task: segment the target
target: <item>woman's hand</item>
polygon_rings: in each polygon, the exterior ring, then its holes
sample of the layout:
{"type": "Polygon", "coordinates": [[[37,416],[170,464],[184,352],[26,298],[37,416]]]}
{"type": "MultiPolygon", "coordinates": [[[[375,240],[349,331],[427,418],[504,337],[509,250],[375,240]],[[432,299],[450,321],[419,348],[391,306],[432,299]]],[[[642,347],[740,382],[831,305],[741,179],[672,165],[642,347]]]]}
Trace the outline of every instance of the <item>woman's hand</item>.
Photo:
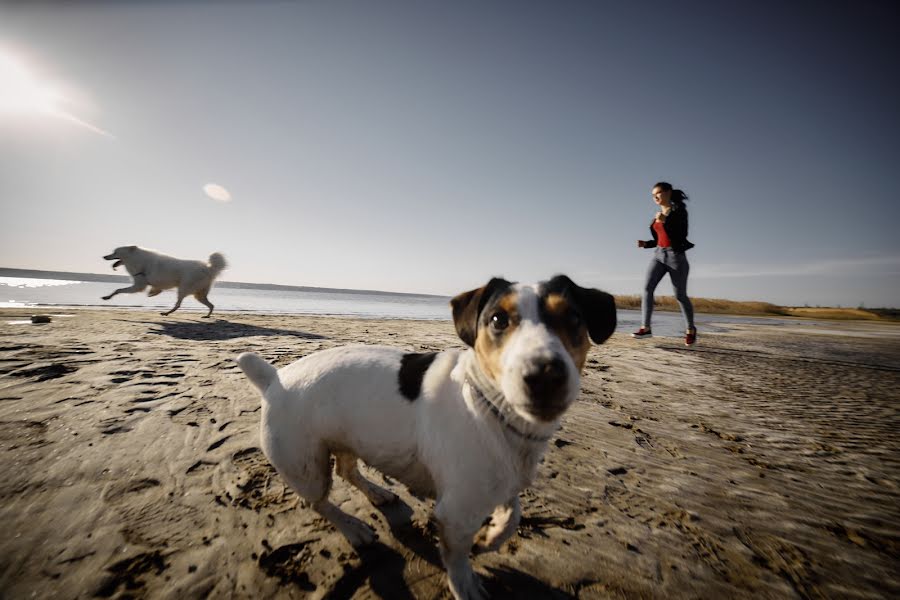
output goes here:
{"type": "Polygon", "coordinates": [[[639,240],[638,239],[637,244],[639,248],[644,248],[645,246],[645,241],[643,240],[639,240]]]}

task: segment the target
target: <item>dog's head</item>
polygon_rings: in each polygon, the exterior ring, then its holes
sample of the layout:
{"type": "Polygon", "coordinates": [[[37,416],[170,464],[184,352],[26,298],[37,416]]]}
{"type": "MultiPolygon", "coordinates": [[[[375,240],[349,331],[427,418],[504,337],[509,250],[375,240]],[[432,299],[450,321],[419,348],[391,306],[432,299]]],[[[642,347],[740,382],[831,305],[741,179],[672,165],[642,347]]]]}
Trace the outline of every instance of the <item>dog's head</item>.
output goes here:
{"type": "Polygon", "coordinates": [[[530,422],[550,422],[559,417],[575,399],[580,389],[580,376],[591,342],[600,344],[611,336],[616,326],[616,310],[613,296],[599,290],[580,287],[563,275],[557,275],[548,281],[530,285],[515,284],[494,277],[483,287],[460,294],[451,300],[454,323],[459,337],[474,350],[482,370],[498,387],[515,412],[530,422]]]}
{"type": "Polygon", "coordinates": [[[106,260],[114,260],[116,261],[112,266],[114,269],[123,264],[123,261],[133,254],[138,248],[137,246],[125,246],[116,248],[112,253],[103,257],[106,260]]]}

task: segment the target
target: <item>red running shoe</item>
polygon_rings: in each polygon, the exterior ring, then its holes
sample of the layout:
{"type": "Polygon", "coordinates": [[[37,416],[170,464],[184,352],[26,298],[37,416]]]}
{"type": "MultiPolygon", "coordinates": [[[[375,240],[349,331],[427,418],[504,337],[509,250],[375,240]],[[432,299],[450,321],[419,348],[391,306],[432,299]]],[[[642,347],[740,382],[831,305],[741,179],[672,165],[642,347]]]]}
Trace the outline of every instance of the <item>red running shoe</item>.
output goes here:
{"type": "Polygon", "coordinates": [[[652,337],[652,332],[650,328],[646,328],[642,326],[639,330],[631,334],[632,337],[639,339],[652,337]]]}
{"type": "Polygon", "coordinates": [[[685,339],[685,345],[688,346],[694,345],[696,341],[697,334],[696,330],[686,332],[685,339]]]}

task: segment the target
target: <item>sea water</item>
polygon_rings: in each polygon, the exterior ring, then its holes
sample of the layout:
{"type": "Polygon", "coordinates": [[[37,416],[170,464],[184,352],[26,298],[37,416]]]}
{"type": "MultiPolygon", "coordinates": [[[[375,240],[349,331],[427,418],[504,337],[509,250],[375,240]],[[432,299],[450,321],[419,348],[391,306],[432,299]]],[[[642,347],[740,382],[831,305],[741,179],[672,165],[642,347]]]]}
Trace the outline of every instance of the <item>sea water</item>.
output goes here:
{"type": "MultiPolygon", "coordinates": [[[[450,297],[369,291],[343,290],[292,290],[219,287],[214,287],[210,294],[216,313],[241,313],[329,315],[379,319],[451,320],[450,297]]],[[[80,307],[84,308],[113,307],[164,311],[174,306],[175,294],[171,289],[151,298],[144,293],[120,294],[106,302],[101,297],[126,284],[111,282],[92,282],[44,279],[0,277],[0,307],[80,307]]],[[[777,319],[716,315],[695,315],[700,332],[723,331],[731,323],[783,324],[783,320],[777,319]]],[[[680,313],[655,311],[652,324],[654,335],[664,337],[682,337],[685,327],[680,313]]],[[[640,312],[632,310],[619,310],[617,331],[629,333],[640,327],[640,312]]],[[[189,296],[184,300],[180,311],[205,313],[208,309],[189,296]]]]}

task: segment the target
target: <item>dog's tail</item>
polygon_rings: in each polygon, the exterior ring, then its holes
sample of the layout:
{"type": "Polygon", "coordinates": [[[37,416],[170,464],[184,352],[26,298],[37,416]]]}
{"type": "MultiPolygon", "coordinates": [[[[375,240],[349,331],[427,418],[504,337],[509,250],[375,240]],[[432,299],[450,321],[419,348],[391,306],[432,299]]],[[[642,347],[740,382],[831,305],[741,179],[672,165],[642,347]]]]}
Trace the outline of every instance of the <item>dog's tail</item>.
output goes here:
{"type": "Polygon", "coordinates": [[[269,386],[278,379],[277,369],[272,365],[259,356],[253,353],[243,353],[238,356],[236,360],[239,366],[254,385],[264,394],[269,386]]]}
{"type": "Polygon", "coordinates": [[[210,255],[209,260],[209,266],[212,272],[212,277],[215,278],[227,267],[227,263],[225,257],[220,253],[217,252],[210,255]]]}

